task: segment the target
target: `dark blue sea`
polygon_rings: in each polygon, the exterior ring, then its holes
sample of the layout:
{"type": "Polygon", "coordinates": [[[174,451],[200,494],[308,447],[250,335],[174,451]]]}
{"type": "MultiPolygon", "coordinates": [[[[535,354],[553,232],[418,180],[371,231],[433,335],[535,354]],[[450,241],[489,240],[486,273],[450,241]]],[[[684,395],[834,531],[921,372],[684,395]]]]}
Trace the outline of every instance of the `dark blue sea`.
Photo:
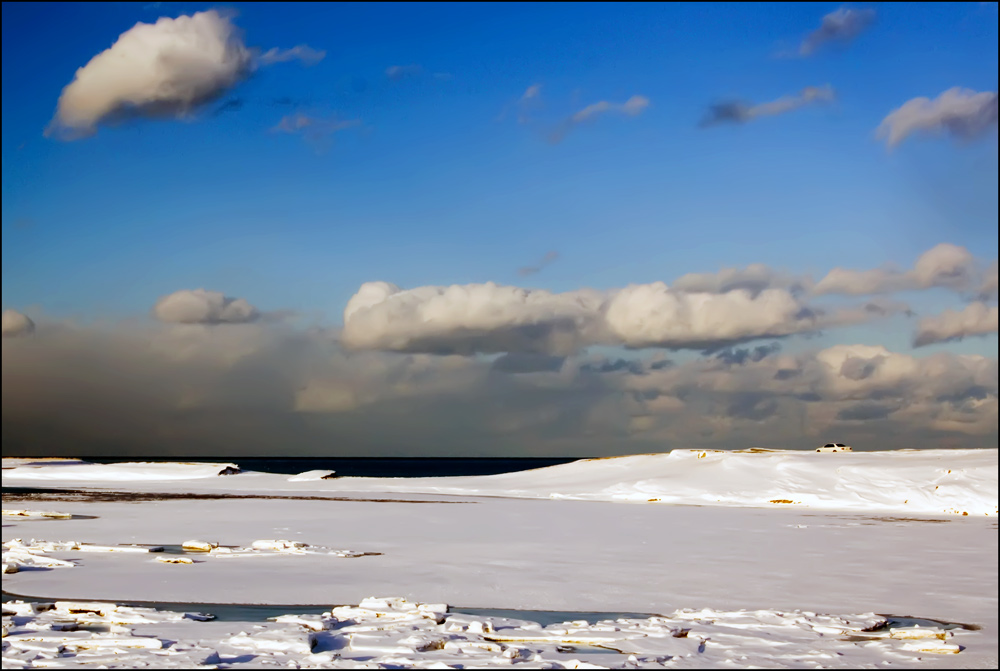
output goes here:
{"type": "Polygon", "coordinates": [[[383,458],[361,457],[299,458],[177,457],[163,458],[81,457],[86,461],[97,463],[110,463],[126,461],[165,462],[191,462],[236,463],[243,471],[259,471],[286,474],[295,474],[313,470],[334,470],[337,475],[351,477],[430,477],[487,475],[528,470],[572,462],[577,458],[383,458]]]}

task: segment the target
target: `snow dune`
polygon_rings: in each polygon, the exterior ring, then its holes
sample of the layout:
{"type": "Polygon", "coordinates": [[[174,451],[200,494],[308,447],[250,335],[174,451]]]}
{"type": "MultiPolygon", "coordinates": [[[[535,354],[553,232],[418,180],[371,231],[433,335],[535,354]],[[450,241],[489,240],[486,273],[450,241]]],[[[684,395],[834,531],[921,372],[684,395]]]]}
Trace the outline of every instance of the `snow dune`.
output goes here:
{"type": "Polygon", "coordinates": [[[945,515],[995,516],[998,512],[998,451],[994,449],[950,450],[906,450],[871,452],[833,453],[754,449],[742,451],[676,450],[666,453],[583,460],[536,470],[485,476],[418,478],[341,478],[321,480],[291,478],[279,474],[242,473],[221,478],[213,477],[228,464],[55,464],[18,466],[4,471],[4,481],[11,485],[27,481],[69,486],[78,483],[163,491],[254,493],[296,492],[349,494],[392,493],[559,499],[643,503],[726,506],[804,508],[824,510],[945,515]]]}

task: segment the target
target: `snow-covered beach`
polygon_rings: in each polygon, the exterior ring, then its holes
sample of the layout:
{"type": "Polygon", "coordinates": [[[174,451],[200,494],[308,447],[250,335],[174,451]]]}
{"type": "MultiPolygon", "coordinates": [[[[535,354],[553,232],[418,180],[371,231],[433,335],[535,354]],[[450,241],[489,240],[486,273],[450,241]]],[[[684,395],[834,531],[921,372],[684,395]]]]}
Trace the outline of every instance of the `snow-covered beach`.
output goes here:
{"type": "Polygon", "coordinates": [[[112,641],[124,631],[89,634],[109,641],[72,647],[45,623],[76,618],[64,609],[39,613],[5,605],[4,666],[106,664],[112,648],[119,666],[261,665],[292,662],[304,666],[551,665],[710,667],[719,665],[789,667],[927,666],[991,667],[997,662],[997,450],[933,450],[831,454],[767,451],[688,451],[576,462],[528,472],[453,478],[327,478],[236,471],[237,464],[95,464],[4,459],[4,486],[79,491],[4,498],[5,562],[23,569],[4,576],[4,591],[42,600],[328,605],[327,615],[265,623],[202,622],[165,615],[91,615],[161,643],[112,641]],[[537,627],[492,617],[447,613],[447,608],[649,613],[658,617],[537,627]],[[193,538],[220,546],[208,552],[148,552],[125,545],[178,546],[193,538]],[[972,625],[975,629],[928,624],[911,632],[903,620],[873,633],[884,615],[972,625]],[[337,611],[335,607],[368,603],[367,610],[337,611]],[[369,597],[407,599],[367,603],[369,597]],[[173,556],[192,563],[164,563],[173,556]]]}

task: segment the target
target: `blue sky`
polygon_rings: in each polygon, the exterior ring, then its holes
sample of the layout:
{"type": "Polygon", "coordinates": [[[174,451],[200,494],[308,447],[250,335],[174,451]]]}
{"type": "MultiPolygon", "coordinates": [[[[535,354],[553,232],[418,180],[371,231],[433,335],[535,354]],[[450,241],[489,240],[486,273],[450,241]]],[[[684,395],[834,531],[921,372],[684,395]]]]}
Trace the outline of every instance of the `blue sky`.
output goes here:
{"type": "MultiPolygon", "coordinates": [[[[833,268],[909,270],[921,255],[944,242],[968,250],[984,267],[997,257],[997,26],[996,3],[868,4],[399,4],[4,3],[3,8],[2,303],[35,319],[151,325],[157,299],[182,290],[202,288],[245,299],[261,312],[292,311],[297,325],[342,326],[345,306],[365,282],[386,281],[405,288],[486,283],[562,292],[610,290],[755,264],[818,281],[833,268]],[[254,55],[252,73],[218,86],[208,103],[151,118],[146,109],[121,124],[101,115],[76,139],[46,129],[67,129],[68,87],[77,72],[136,25],[216,10],[254,55]],[[994,105],[917,122],[894,147],[876,133],[882,122],[918,97],[939,104],[955,86],[994,105]],[[824,21],[840,16],[859,21],[856,30],[839,33],[805,56],[801,47],[824,21]],[[722,103],[740,122],[701,126],[712,105],[722,103]],[[518,273],[552,252],[559,256],[532,275],[518,273]],[[279,131],[302,122],[317,135],[279,131]],[[313,62],[294,57],[307,46],[313,62]]],[[[945,276],[928,286],[890,293],[917,314],[839,323],[810,339],[800,327],[778,333],[786,354],[853,342],[921,356],[936,352],[996,357],[995,314],[988,334],[913,349],[915,320],[968,306],[979,279],[957,291],[945,276]]],[[[812,306],[859,306],[869,295],[809,296],[812,306]]],[[[681,362],[702,356],[690,340],[674,351],[666,339],[661,347],[681,362]]],[[[620,344],[584,337],[590,352],[620,356],[620,344]]],[[[436,345],[407,343],[374,348],[438,354],[436,345]]],[[[410,327],[405,315],[387,313],[397,334],[410,327]]],[[[486,354],[514,351],[490,344],[486,354]]]]}
{"type": "Polygon", "coordinates": [[[529,283],[560,291],[583,285],[606,288],[757,262],[820,275],[835,265],[864,268],[891,262],[904,266],[936,243],[949,241],[986,256],[997,248],[996,143],[957,146],[945,140],[906,143],[890,155],[872,136],[881,118],[908,98],[935,95],[953,85],[991,91],[997,80],[996,8],[975,3],[878,5],[878,22],[845,49],[832,48],[807,59],[779,57],[815,28],[833,4],[559,5],[233,5],[248,45],[291,47],[302,42],[327,51],[327,58],[309,69],[290,62],[271,67],[228,95],[246,100],[243,109],[189,122],[155,121],[102,130],[84,141],[62,143],[41,137],[62,89],[82,65],[137,22],[212,8],[191,4],[6,4],[3,10],[3,306],[42,305],[47,312],[121,314],[147,310],[152,299],[181,287],[208,286],[253,299],[261,306],[322,312],[333,321],[361,282],[385,278],[402,286],[479,282],[524,283],[515,270],[556,249],[561,258],[529,283]],[[497,116],[535,82],[543,84],[540,117],[553,123],[592,101],[645,95],[652,105],[640,118],[604,118],[552,147],[540,131],[497,116]],[[838,102],[740,126],[699,129],[695,125],[709,103],[728,96],[763,101],[827,82],[838,90],[838,102]],[[271,102],[284,97],[365,125],[339,134],[322,155],[298,138],[268,132],[288,110],[271,102]],[[420,64],[425,75],[394,83],[383,75],[387,66],[420,64]]]}

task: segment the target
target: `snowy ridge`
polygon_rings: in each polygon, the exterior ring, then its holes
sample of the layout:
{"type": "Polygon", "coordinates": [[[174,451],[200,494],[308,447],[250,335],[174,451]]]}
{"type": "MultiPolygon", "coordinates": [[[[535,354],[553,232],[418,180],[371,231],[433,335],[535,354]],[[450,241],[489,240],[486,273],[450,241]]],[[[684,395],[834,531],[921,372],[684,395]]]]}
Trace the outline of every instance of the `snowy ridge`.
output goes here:
{"type": "Polygon", "coordinates": [[[74,460],[65,460],[49,462],[43,460],[20,463],[24,460],[9,460],[5,458],[3,462],[5,472],[3,479],[50,480],[54,474],[58,474],[58,478],[73,481],[119,481],[124,482],[150,480],[184,480],[215,477],[221,475],[240,472],[237,465],[230,463],[190,463],[176,462],[164,463],[142,462],[125,462],[110,464],[96,464],[74,460]]]}
{"type": "Polygon", "coordinates": [[[342,478],[317,480],[262,473],[243,473],[220,478],[214,476],[236,466],[224,464],[60,464],[21,466],[5,470],[4,479],[10,483],[27,480],[59,484],[89,483],[139,486],[139,482],[175,482],[186,491],[256,492],[392,493],[560,499],[640,503],[799,508],[869,512],[990,516],[998,515],[998,452],[994,449],[947,450],[906,450],[871,452],[831,453],[756,449],[744,451],[675,450],[668,453],[592,459],[528,471],[486,476],[415,478],[342,478]]]}

